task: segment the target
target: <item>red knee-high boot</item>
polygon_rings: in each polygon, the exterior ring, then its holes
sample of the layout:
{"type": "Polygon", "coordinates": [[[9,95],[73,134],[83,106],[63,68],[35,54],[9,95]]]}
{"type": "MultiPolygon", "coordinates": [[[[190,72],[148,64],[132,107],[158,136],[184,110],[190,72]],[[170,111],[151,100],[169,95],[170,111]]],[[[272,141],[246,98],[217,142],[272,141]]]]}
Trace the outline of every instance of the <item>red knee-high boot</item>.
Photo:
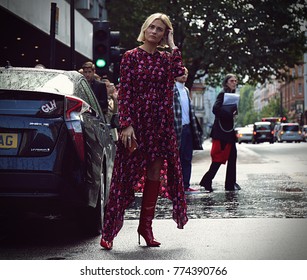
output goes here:
{"type": "Polygon", "coordinates": [[[145,183],[143,194],[139,226],[137,231],[139,238],[139,245],[140,243],[140,235],[146,240],[147,246],[152,247],[156,247],[161,244],[155,240],[153,235],[152,228],[152,221],[154,217],[155,209],[159,191],[160,181],[152,181],[147,179],[145,183]]]}

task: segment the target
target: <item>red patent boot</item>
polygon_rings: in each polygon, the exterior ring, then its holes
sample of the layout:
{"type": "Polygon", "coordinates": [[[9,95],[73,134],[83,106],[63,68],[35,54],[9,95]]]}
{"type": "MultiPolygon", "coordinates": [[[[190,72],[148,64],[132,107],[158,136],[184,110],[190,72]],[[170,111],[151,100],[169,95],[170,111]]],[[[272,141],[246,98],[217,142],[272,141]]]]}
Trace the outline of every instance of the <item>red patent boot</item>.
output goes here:
{"type": "Polygon", "coordinates": [[[107,250],[111,250],[113,246],[113,242],[109,242],[105,240],[102,238],[101,239],[100,243],[101,247],[105,248],[107,250]]]}
{"type": "Polygon", "coordinates": [[[152,228],[152,221],[154,217],[155,209],[159,191],[160,181],[152,181],[147,179],[144,187],[141,210],[139,226],[137,231],[139,239],[139,245],[140,243],[140,235],[144,238],[148,247],[158,247],[161,243],[155,240],[153,235],[152,228]]]}

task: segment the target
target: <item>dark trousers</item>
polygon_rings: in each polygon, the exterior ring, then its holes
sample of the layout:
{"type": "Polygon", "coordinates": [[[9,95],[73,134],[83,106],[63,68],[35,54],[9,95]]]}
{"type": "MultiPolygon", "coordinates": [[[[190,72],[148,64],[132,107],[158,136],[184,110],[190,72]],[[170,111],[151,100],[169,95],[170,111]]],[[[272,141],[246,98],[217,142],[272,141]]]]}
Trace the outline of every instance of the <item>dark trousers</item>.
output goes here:
{"type": "MultiPolygon", "coordinates": [[[[231,148],[229,157],[227,163],[225,185],[225,189],[228,190],[234,190],[234,186],[236,182],[236,168],[237,152],[236,145],[237,144],[233,143],[231,148]]],[[[204,188],[210,189],[212,184],[212,181],[214,178],[221,165],[221,163],[217,162],[212,162],[209,169],[203,177],[200,184],[204,186],[206,187],[204,188]]]]}
{"type": "Polygon", "coordinates": [[[190,184],[191,173],[192,167],[193,147],[193,137],[191,127],[190,125],[184,125],[182,130],[181,137],[181,145],[179,150],[182,169],[183,179],[185,188],[189,188],[190,184]]]}
{"type": "Polygon", "coordinates": [[[225,189],[227,189],[232,190],[234,187],[235,182],[236,184],[236,168],[237,152],[236,145],[237,144],[233,143],[231,149],[228,161],[227,162],[226,176],[225,185],[225,189]]]}

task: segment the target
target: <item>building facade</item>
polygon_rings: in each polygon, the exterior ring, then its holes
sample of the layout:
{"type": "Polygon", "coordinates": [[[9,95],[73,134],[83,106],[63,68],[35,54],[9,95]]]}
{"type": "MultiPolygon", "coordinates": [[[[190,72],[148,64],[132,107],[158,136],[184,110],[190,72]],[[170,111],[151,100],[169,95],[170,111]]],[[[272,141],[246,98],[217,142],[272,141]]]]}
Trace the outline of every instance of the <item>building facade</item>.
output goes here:
{"type": "Polygon", "coordinates": [[[280,89],[281,102],[283,107],[286,111],[288,117],[288,121],[292,121],[299,122],[301,125],[306,124],[306,109],[304,105],[304,64],[302,63],[292,68],[289,68],[287,74],[288,78],[285,82],[281,84],[280,89]]]}

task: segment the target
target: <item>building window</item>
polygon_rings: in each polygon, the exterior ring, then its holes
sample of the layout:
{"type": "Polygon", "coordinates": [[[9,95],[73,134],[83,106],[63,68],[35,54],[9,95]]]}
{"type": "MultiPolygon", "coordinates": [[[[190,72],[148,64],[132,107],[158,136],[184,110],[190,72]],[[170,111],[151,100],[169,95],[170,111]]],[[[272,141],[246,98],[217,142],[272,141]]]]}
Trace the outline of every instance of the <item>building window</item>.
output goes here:
{"type": "Polygon", "coordinates": [[[301,95],[302,95],[303,90],[302,83],[299,83],[298,86],[298,94],[301,95]]]}
{"type": "Polygon", "coordinates": [[[298,77],[302,77],[303,75],[303,69],[302,65],[299,65],[298,68],[298,77]]]}
{"type": "Polygon", "coordinates": [[[291,69],[292,73],[292,76],[294,79],[295,75],[295,68],[293,68],[291,69]]]}

